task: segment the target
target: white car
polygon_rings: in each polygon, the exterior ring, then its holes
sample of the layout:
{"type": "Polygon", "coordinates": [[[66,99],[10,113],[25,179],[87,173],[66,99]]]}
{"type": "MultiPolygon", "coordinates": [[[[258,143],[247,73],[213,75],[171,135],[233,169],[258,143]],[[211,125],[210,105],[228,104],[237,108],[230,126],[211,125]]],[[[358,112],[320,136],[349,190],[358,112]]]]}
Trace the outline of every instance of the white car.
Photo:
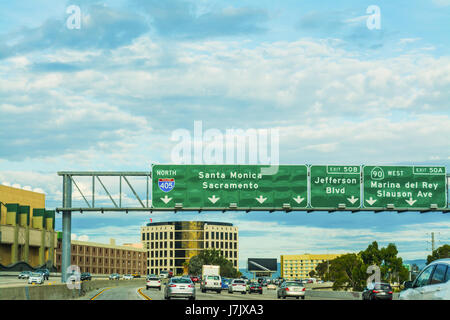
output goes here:
{"type": "Polygon", "coordinates": [[[123,280],[129,280],[133,279],[133,276],[130,274],[126,274],[122,276],[123,280]]]}
{"type": "Polygon", "coordinates": [[[267,289],[270,290],[276,290],[277,288],[277,286],[273,283],[271,283],[267,285],[267,289]]]}
{"type": "Polygon", "coordinates": [[[440,259],[432,262],[424,268],[414,281],[405,282],[405,289],[400,293],[399,298],[401,300],[450,300],[450,259],[440,259]]]}
{"type": "Polygon", "coordinates": [[[156,288],[160,290],[161,290],[161,280],[159,277],[155,276],[148,276],[146,280],[146,287],[147,291],[149,288],[156,288]]]}
{"type": "Polygon", "coordinates": [[[241,292],[242,294],[246,294],[247,290],[247,284],[245,280],[241,279],[234,279],[229,285],[228,289],[228,293],[241,292]]]}
{"type": "Polygon", "coordinates": [[[31,274],[28,279],[28,284],[34,284],[32,283],[43,284],[44,282],[44,275],[42,273],[38,273],[36,272],[31,274]]]}

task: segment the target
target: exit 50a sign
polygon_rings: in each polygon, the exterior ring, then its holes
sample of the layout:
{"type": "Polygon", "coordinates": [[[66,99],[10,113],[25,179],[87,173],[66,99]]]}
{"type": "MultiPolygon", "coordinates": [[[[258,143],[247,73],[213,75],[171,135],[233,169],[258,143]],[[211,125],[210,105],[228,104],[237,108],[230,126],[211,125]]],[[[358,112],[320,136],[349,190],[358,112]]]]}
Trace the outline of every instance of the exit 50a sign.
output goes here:
{"type": "Polygon", "coordinates": [[[363,170],[364,192],[364,201],[363,206],[366,208],[381,207],[385,207],[390,204],[397,208],[429,208],[433,204],[440,208],[445,208],[447,205],[447,195],[446,172],[445,167],[427,166],[364,166],[363,170]]]}
{"type": "Polygon", "coordinates": [[[280,165],[274,175],[263,175],[261,165],[153,165],[152,170],[152,207],[157,208],[171,208],[179,204],[184,208],[221,208],[226,209],[234,205],[235,208],[256,208],[279,209],[287,207],[296,208],[384,208],[390,205],[400,209],[407,208],[429,209],[433,204],[437,208],[447,208],[447,184],[445,167],[433,166],[371,166],[349,165],[280,165]]]}

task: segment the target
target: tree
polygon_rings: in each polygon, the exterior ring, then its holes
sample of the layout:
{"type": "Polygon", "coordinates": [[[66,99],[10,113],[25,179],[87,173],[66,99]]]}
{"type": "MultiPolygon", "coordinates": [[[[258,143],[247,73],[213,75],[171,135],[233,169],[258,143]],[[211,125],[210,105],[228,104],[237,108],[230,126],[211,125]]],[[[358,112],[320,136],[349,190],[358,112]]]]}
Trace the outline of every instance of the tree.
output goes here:
{"type": "Polygon", "coordinates": [[[390,243],[387,247],[379,249],[378,242],[374,241],[364,250],[356,254],[346,254],[329,261],[320,263],[316,267],[315,274],[325,281],[333,281],[333,290],[350,287],[355,291],[361,291],[366,285],[369,275],[367,271],[370,266],[375,265],[380,268],[381,281],[385,281],[390,283],[393,281],[402,282],[408,280],[409,270],[403,266],[402,258],[397,257],[398,251],[395,244],[390,243]]]}
{"type": "Polygon", "coordinates": [[[433,261],[440,259],[446,258],[450,258],[450,245],[446,244],[443,245],[432,252],[432,255],[428,255],[427,260],[427,264],[431,263],[433,261]]]}
{"type": "Polygon", "coordinates": [[[204,265],[220,265],[220,275],[224,277],[238,278],[242,275],[239,271],[234,268],[233,263],[222,256],[221,252],[215,249],[206,249],[196,256],[192,257],[189,261],[188,270],[190,275],[196,275],[201,274],[203,264],[204,265]]]}

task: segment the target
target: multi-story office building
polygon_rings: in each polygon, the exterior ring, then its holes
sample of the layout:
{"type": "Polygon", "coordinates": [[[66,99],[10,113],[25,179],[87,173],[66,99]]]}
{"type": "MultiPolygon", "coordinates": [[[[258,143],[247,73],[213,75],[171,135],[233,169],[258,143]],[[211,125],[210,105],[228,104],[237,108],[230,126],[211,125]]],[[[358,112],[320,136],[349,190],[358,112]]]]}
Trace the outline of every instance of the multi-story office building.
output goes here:
{"type": "MultiPolygon", "coordinates": [[[[146,275],[147,253],[145,249],[128,246],[122,246],[116,245],[114,239],[111,239],[110,244],[105,244],[83,241],[71,240],[71,265],[75,265],[79,267],[81,272],[88,272],[92,274],[100,274],[102,275],[114,273],[123,274],[135,274],[146,275]]],[[[61,272],[62,258],[62,233],[58,233],[58,244],[56,254],[56,264],[58,272],[61,272]]]]}
{"type": "Polygon", "coordinates": [[[203,249],[215,249],[220,251],[225,258],[231,261],[237,270],[239,258],[238,251],[238,228],[229,223],[197,221],[177,221],[175,222],[164,222],[150,223],[146,226],[141,228],[141,237],[144,249],[148,251],[147,269],[149,274],[158,274],[163,270],[171,270],[176,274],[181,274],[187,271],[187,264],[191,257],[198,255],[203,249]]]}
{"type": "Polygon", "coordinates": [[[45,194],[21,189],[8,186],[0,185],[0,264],[6,267],[14,264],[18,262],[25,262],[34,267],[46,265],[50,270],[55,264],[55,252],[57,235],[54,230],[55,220],[55,210],[45,210],[45,194]]]}
{"type": "Polygon", "coordinates": [[[281,255],[280,263],[281,271],[281,277],[289,280],[296,279],[303,279],[310,278],[309,273],[314,270],[319,263],[328,261],[337,258],[340,254],[304,254],[302,255],[281,255]]]}

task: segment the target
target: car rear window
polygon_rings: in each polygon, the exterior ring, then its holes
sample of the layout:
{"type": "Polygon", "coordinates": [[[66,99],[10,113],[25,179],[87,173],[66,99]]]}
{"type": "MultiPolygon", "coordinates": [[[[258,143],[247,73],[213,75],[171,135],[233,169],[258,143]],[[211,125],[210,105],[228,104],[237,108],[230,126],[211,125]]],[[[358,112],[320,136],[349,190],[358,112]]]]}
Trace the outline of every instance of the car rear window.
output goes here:
{"type": "Polygon", "coordinates": [[[170,282],[175,283],[191,283],[193,282],[189,279],[185,278],[180,278],[178,279],[172,279],[172,281],[170,282]]]}
{"type": "Polygon", "coordinates": [[[241,280],[235,280],[234,283],[241,284],[245,284],[245,281],[241,280]]]}
{"type": "Polygon", "coordinates": [[[155,277],[152,277],[148,278],[148,280],[159,280],[159,278],[155,277]]]}
{"type": "Polygon", "coordinates": [[[293,286],[301,286],[301,284],[296,282],[286,282],[286,286],[290,286],[288,287],[293,286]]]}
{"type": "Polygon", "coordinates": [[[375,287],[375,289],[382,290],[388,290],[388,291],[392,290],[391,286],[388,284],[376,284],[375,287]]]}
{"type": "Polygon", "coordinates": [[[207,276],[207,279],[214,280],[219,280],[219,276],[207,276]]]}

